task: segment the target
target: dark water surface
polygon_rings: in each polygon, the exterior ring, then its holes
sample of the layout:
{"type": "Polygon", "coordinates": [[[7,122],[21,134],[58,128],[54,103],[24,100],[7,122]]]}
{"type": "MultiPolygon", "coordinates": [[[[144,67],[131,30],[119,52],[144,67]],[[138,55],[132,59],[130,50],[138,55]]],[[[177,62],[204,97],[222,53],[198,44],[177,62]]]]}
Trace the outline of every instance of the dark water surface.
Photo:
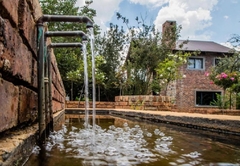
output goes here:
{"type": "Polygon", "coordinates": [[[187,128],[165,124],[153,124],[146,122],[132,121],[115,117],[110,117],[106,119],[96,119],[97,126],[95,132],[91,129],[87,129],[83,127],[83,121],[78,119],[68,119],[62,129],[51,134],[49,139],[44,148],[35,147],[33,153],[25,165],[26,166],[112,166],[168,166],[193,166],[198,165],[221,166],[240,166],[240,136],[231,136],[187,128]]]}

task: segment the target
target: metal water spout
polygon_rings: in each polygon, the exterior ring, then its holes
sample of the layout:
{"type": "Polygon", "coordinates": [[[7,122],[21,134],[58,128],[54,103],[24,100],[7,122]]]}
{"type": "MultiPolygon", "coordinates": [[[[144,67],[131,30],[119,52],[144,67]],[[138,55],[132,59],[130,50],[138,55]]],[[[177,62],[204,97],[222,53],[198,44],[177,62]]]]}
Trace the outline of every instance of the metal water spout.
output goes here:
{"type": "Polygon", "coordinates": [[[58,37],[73,36],[71,37],[77,36],[85,39],[87,36],[83,31],[49,31],[45,32],[45,37],[58,37]]]}
{"type": "Polygon", "coordinates": [[[82,47],[82,43],[51,43],[48,47],[52,48],[56,48],[69,47],[80,47],[81,48],[82,47]]]}
{"type": "Polygon", "coordinates": [[[93,27],[93,22],[89,17],[85,16],[81,16],[65,15],[43,15],[43,16],[39,18],[38,23],[39,24],[46,22],[72,22],[85,23],[87,26],[87,28],[92,27],[93,27]]]}

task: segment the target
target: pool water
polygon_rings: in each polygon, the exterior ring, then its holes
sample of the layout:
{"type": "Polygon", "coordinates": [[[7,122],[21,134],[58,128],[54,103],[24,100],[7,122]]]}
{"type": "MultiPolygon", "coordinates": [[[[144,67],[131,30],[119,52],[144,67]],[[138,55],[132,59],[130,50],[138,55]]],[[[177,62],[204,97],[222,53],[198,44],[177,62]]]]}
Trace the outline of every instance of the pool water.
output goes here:
{"type": "Polygon", "coordinates": [[[96,120],[97,125],[94,133],[91,126],[86,130],[82,119],[67,119],[61,130],[51,133],[44,147],[35,147],[32,154],[29,159],[24,166],[111,166],[161,166],[176,166],[180,165],[185,166],[206,165],[215,166],[240,166],[240,136],[231,136],[187,128],[165,124],[155,124],[147,122],[142,122],[114,117],[110,117],[96,120]]]}

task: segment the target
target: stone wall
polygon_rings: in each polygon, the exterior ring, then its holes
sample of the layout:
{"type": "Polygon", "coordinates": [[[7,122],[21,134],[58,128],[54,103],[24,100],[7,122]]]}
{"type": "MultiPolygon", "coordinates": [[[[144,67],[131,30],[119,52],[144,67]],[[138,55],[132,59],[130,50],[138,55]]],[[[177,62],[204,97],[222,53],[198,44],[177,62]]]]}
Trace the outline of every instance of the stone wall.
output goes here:
{"type": "MultiPolygon", "coordinates": [[[[83,101],[79,101],[81,102],[77,101],[66,101],[66,108],[85,108],[85,102],[83,101]]],[[[106,101],[100,102],[96,101],[96,108],[97,108],[112,109],[110,108],[114,109],[115,107],[115,103],[113,102],[104,102],[106,101]]],[[[92,102],[89,102],[89,107],[92,108],[92,102]]]]}
{"type": "MultiPolygon", "coordinates": [[[[26,124],[31,124],[37,121],[38,110],[37,101],[38,101],[37,94],[38,90],[37,79],[37,29],[36,22],[42,15],[41,9],[38,0],[0,0],[0,132],[7,130],[19,125],[26,124]]],[[[52,59],[52,72],[53,78],[52,82],[53,108],[54,112],[64,109],[65,96],[65,92],[61,78],[57,66],[56,60],[53,54],[52,59]]]]}
{"type": "MultiPolygon", "coordinates": [[[[174,107],[171,103],[171,98],[166,96],[162,96],[142,95],[133,95],[131,96],[116,96],[115,98],[115,102],[96,102],[96,108],[100,108],[109,109],[113,108],[114,109],[126,109],[145,110],[170,110],[174,107]]],[[[66,101],[66,108],[85,108],[85,102],[83,101],[80,102],[76,101],[66,101]]],[[[92,102],[89,102],[89,107],[92,108],[92,102]]]]}
{"type": "Polygon", "coordinates": [[[126,109],[145,110],[159,110],[163,111],[170,110],[173,106],[171,103],[171,98],[166,96],[162,96],[146,95],[134,95],[130,96],[116,96],[115,99],[115,108],[118,109],[126,109]]]}

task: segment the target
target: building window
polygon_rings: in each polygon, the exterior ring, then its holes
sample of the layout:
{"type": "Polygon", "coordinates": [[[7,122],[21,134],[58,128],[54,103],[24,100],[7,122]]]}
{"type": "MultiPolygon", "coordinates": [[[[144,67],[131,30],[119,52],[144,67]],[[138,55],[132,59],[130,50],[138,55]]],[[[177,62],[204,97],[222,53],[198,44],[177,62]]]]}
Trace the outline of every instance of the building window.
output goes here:
{"type": "Polygon", "coordinates": [[[199,58],[201,57],[196,58],[190,57],[188,60],[188,69],[201,70],[205,69],[204,68],[204,58],[199,58]]]}
{"type": "Polygon", "coordinates": [[[214,58],[213,66],[215,66],[219,64],[220,58],[214,58]]]}
{"type": "Polygon", "coordinates": [[[215,101],[217,101],[217,95],[221,95],[221,92],[219,91],[196,91],[196,105],[199,106],[214,106],[213,103],[215,101]]]}

